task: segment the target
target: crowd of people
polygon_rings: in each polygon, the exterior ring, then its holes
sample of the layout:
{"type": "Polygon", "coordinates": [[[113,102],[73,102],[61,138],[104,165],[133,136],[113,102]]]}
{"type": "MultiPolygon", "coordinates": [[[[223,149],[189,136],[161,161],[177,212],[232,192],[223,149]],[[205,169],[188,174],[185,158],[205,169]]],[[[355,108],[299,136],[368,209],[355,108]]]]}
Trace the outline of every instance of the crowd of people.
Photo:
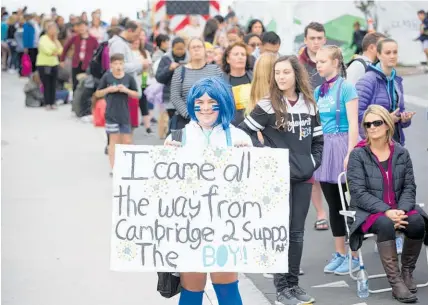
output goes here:
{"type": "MultiPolygon", "coordinates": [[[[325,267],[323,272],[344,275],[361,268],[357,250],[361,247],[363,234],[369,232],[377,234],[378,251],[395,298],[401,302],[416,302],[416,288],[412,275],[424,238],[428,216],[415,205],[416,188],[410,155],[405,148],[405,129],[409,127],[415,112],[407,112],[402,79],[396,72],[399,48],[395,40],[380,33],[365,33],[356,49],[361,53],[346,64],[339,46],[326,45],[326,30],[322,24],[312,21],[304,30],[304,46],[297,55],[280,55],[281,38],[274,32],[267,31],[262,21],[254,19],[244,29],[233,10],[226,17],[214,16],[202,28],[194,16],[188,26],[176,33],[170,29],[167,18],[151,28],[145,13],[140,21],[114,17],[109,24],[101,20],[101,10],[94,11],[89,19],[85,12],[80,16],[70,16],[68,24],[53,8],[51,17],[28,14],[25,8],[9,15],[2,7],[2,69],[23,75],[23,56],[30,61],[32,73],[25,88],[27,106],[45,106],[47,110],[56,109],[56,101],[71,102],[78,117],[100,112],[108,141],[106,151],[113,169],[115,144],[132,144],[132,133],[139,125],[140,112],[146,134],[152,134],[152,124],[158,123],[159,137],[166,138],[166,145],[256,146],[288,149],[291,181],[290,204],[289,273],[264,276],[273,278],[277,293],[277,304],[292,305],[313,303],[316,299],[299,286],[305,223],[311,200],[317,212],[316,230],[331,230],[335,245],[331,259],[325,267]],[[349,189],[351,196],[350,208],[357,212],[348,237],[344,218],[340,213],[342,205],[337,176],[347,169],[348,183],[341,181],[343,190],[349,189]],[[396,231],[404,233],[404,242],[396,241],[396,231]],[[322,203],[323,194],[328,204],[328,217],[322,203]],[[397,256],[401,252],[402,256],[400,272],[397,256]],[[155,118],[153,111],[156,107],[161,115],[155,118]],[[354,253],[348,254],[347,242],[354,253]]],[[[237,282],[237,275],[232,273],[216,273],[211,275],[220,304],[242,304],[237,282]]],[[[201,304],[206,274],[181,273],[182,288],[179,305],[201,304]]],[[[422,23],[420,39],[428,56],[427,16],[419,12],[422,23]]]]}

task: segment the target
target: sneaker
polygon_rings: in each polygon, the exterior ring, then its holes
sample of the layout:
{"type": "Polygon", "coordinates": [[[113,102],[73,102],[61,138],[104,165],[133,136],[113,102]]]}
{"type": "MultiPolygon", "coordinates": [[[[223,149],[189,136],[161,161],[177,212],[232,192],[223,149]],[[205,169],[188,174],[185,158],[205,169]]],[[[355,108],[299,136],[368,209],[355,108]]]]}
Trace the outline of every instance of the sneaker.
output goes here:
{"type": "Polygon", "coordinates": [[[296,299],[303,302],[302,304],[311,304],[315,302],[315,298],[306,293],[307,292],[300,287],[298,286],[293,286],[292,289],[292,293],[296,299]]]}
{"type": "Polygon", "coordinates": [[[293,290],[290,288],[286,288],[286,289],[279,293],[277,293],[277,295],[275,303],[277,305],[299,305],[304,304],[304,303],[296,298],[293,294],[293,290]]]}
{"type": "Polygon", "coordinates": [[[346,257],[338,253],[335,253],[329,263],[325,266],[324,271],[324,273],[334,273],[335,270],[342,264],[346,257]]]}
{"type": "Polygon", "coordinates": [[[158,122],[155,118],[151,118],[151,121],[150,122],[154,124],[156,124],[158,122]]]}
{"type": "Polygon", "coordinates": [[[151,134],[153,132],[151,128],[147,128],[146,130],[147,134],[151,134]]]}
{"type": "Polygon", "coordinates": [[[402,254],[403,248],[403,240],[402,236],[397,236],[396,239],[396,245],[397,253],[398,255],[402,254]]]}
{"type": "MultiPolygon", "coordinates": [[[[349,274],[349,255],[346,255],[346,256],[342,264],[338,267],[336,269],[334,273],[334,274],[339,275],[345,275],[349,274]]],[[[351,263],[352,272],[355,272],[359,270],[360,268],[359,259],[357,258],[352,257],[352,265],[351,263]]]]}
{"type": "MultiPolygon", "coordinates": [[[[263,276],[268,279],[272,279],[274,278],[274,274],[272,273],[264,273],[263,276]]],[[[299,275],[304,275],[304,272],[302,268],[300,268],[299,273],[299,275]]]]}

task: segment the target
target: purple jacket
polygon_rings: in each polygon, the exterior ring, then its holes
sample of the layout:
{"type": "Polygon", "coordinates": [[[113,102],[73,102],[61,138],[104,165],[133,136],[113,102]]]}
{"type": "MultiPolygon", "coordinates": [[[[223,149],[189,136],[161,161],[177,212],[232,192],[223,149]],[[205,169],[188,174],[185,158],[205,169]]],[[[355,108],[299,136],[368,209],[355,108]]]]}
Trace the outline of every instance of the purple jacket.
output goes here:
{"type": "MultiPolygon", "coordinates": [[[[362,122],[364,113],[367,109],[369,105],[374,104],[382,106],[390,112],[394,111],[398,105],[400,113],[405,111],[402,78],[398,76],[393,77],[393,82],[388,80],[386,76],[376,66],[369,65],[366,74],[357,82],[356,87],[358,93],[359,103],[359,121],[360,127],[362,122]],[[399,101],[393,102],[391,95],[388,91],[388,86],[390,83],[399,101]]],[[[404,146],[405,141],[405,137],[403,132],[403,128],[407,128],[411,124],[411,120],[405,123],[399,122],[396,126],[400,139],[400,144],[404,146]]],[[[360,134],[362,138],[365,138],[364,130],[360,129],[360,134]]]]}

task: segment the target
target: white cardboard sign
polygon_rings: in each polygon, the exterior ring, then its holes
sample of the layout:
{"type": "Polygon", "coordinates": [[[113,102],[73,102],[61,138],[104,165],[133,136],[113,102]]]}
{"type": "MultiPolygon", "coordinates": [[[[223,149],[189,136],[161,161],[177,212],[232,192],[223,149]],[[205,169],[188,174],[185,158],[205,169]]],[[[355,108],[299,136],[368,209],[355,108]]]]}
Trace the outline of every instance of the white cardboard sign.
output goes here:
{"type": "Polygon", "coordinates": [[[146,272],[158,271],[171,272],[226,272],[269,273],[288,272],[289,182],[288,150],[263,148],[209,148],[203,149],[156,146],[118,145],[116,151],[113,185],[113,218],[111,242],[111,269],[117,271],[146,272]]]}

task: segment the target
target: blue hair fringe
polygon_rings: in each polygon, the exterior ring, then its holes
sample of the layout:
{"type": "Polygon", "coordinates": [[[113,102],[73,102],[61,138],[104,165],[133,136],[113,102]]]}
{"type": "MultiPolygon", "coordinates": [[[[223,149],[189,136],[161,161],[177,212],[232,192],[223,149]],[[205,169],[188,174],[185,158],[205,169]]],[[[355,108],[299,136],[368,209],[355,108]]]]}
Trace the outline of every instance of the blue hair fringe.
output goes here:
{"type": "Polygon", "coordinates": [[[195,111],[195,100],[206,94],[216,101],[217,101],[219,108],[219,114],[217,120],[213,125],[217,125],[221,124],[224,130],[228,129],[235,115],[235,104],[230,86],[220,77],[211,77],[207,78],[204,78],[196,82],[191,88],[188,94],[187,101],[187,109],[191,119],[197,122],[195,111]]]}

